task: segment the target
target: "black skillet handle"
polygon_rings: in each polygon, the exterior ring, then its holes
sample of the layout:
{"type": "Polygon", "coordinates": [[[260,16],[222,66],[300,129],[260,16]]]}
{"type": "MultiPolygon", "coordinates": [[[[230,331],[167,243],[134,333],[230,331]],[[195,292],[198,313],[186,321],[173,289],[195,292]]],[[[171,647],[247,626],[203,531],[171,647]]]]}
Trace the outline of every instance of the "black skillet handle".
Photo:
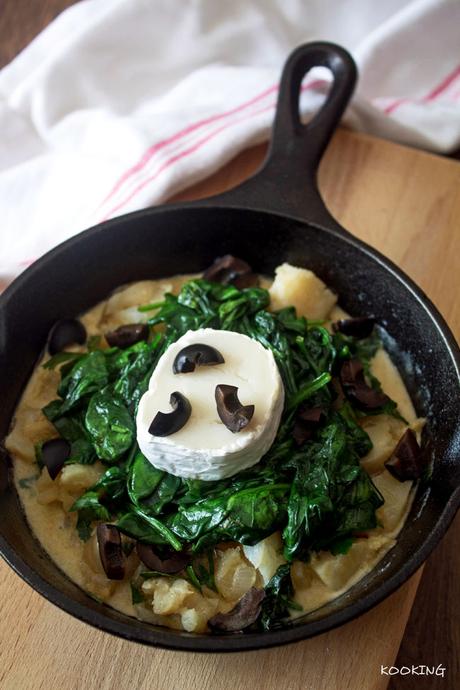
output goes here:
{"type": "Polygon", "coordinates": [[[318,190],[316,178],[320,159],[352,95],[357,77],[357,68],[350,54],[338,45],[325,42],[315,42],[300,46],[288,58],[282,73],[277,108],[269,152],[263,165],[255,175],[237,187],[217,197],[210,199],[210,203],[261,209],[298,217],[307,222],[336,224],[324,205],[318,190]],[[324,104],[308,124],[302,124],[299,115],[299,99],[302,79],[310,69],[319,66],[329,67],[333,75],[333,81],[324,104]]]}

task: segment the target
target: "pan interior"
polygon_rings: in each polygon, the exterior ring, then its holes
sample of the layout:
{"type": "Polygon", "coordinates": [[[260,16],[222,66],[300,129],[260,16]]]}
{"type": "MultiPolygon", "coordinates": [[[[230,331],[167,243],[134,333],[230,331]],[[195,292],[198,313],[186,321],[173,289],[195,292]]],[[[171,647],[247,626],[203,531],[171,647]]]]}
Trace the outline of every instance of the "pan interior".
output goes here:
{"type": "MultiPolygon", "coordinates": [[[[427,416],[428,422],[424,440],[435,462],[430,487],[420,487],[397,544],[370,574],[342,596],[294,623],[299,639],[317,631],[317,622],[326,630],[343,611],[347,619],[380,599],[387,583],[401,584],[427,554],[427,543],[434,545],[448,525],[442,513],[460,478],[457,414],[460,404],[458,366],[448,338],[430,310],[427,301],[371,251],[353,239],[288,218],[259,211],[198,207],[168,207],[125,216],[85,232],[65,243],[31,266],[0,299],[0,353],[2,410],[0,420],[0,438],[6,435],[17,401],[43,347],[51,325],[58,319],[80,314],[122,284],[138,280],[199,271],[209,265],[216,256],[231,253],[248,261],[256,271],[269,274],[283,261],[311,269],[339,294],[339,304],[353,315],[374,314],[381,325],[385,345],[400,370],[419,416],[427,416]]],[[[29,530],[14,489],[6,487],[0,502],[0,520],[5,556],[34,587],[73,614],[130,638],[171,647],[210,649],[240,649],[288,641],[288,630],[278,632],[278,637],[250,634],[218,639],[191,635],[145,625],[96,602],[75,585],[48,558],[29,530]]]]}

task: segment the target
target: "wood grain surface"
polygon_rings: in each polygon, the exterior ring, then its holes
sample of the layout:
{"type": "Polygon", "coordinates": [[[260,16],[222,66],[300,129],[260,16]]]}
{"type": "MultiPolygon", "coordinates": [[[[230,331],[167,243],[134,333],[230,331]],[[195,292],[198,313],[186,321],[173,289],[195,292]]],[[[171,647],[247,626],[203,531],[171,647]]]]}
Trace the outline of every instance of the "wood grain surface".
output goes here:
{"type": "MultiPolygon", "coordinates": [[[[387,687],[388,678],[380,675],[380,665],[445,665],[446,677],[394,676],[389,690],[422,690],[453,689],[460,686],[460,515],[427,563],[397,658],[397,652],[421,573],[377,608],[339,630],[305,642],[278,649],[227,656],[189,654],[150,649],[114,638],[75,620],[52,606],[26,585],[4,564],[0,563],[0,690],[116,689],[187,689],[266,688],[328,690],[379,690],[387,687]]],[[[320,169],[320,188],[329,207],[344,226],[382,251],[413,277],[440,308],[458,338],[460,334],[460,310],[457,299],[460,269],[460,164],[372,138],[340,131],[334,138],[320,169]]],[[[0,66],[6,64],[58,13],[76,0],[0,0],[0,66]]],[[[229,188],[254,171],[264,156],[264,145],[246,151],[212,178],[181,194],[180,198],[198,198],[229,188]]]]}

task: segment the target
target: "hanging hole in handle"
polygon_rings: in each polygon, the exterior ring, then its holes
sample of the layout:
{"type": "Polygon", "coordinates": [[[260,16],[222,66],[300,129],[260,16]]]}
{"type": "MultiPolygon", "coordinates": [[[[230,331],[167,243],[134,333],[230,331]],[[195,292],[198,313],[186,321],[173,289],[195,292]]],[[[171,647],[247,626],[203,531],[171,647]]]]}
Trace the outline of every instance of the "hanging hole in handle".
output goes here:
{"type": "Polygon", "coordinates": [[[304,76],[302,80],[298,96],[298,106],[299,120],[302,125],[306,125],[313,121],[324,105],[333,86],[334,77],[332,72],[328,67],[318,66],[310,69],[304,76]]]}
{"type": "MultiPolygon", "coordinates": [[[[283,70],[271,145],[269,155],[268,165],[288,165],[286,158],[290,159],[289,168],[306,169],[311,179],[314,175],[322,155],[350,99],[356,80],[357,72],[355,63],[349,53],[339,46],[323,42],[316,42],[301,46],[292,53],[283,70]],[[317,110],[307,124],[302,124],[299,114],[299,98],[302,106],[304,97],[299,95],[302,83],[305,85],[314,78],[327,81],[330,85],[324,98],[309,95],[316,100],[317,110]],[[329,73],[333,74],[333,80],[328,79],[329,73]]],[[[300,93],[308,93],[310,89],[306,89],[300,93]]],[[[311,112],[314,108],[310,106],[307,111],[311,112]]]]}
{"type": "Polygon", "coordinates": [[[268,153],[261,167],[251,178],[221,197],[223,202],[242,206],[292,214],[310,222],[335,223],[324,205],[317,187],[317,170],[323,153],[352,95],[357,76],[357,69],[352,57],[345,49],[335,44],[320,41],[299,46],[291,54],[285,64],[281,76],[276,111],[268,153]],[[307,108],[303,107],[303,98],[316,101],[307,108]],[[324,80],[324,85],[316,84],[314,89],[308,82],[324,80]],[[310,116],[300,117],[299,108],[310,116]],[[300,92],[302,83],[305,88],[300,92]]]}

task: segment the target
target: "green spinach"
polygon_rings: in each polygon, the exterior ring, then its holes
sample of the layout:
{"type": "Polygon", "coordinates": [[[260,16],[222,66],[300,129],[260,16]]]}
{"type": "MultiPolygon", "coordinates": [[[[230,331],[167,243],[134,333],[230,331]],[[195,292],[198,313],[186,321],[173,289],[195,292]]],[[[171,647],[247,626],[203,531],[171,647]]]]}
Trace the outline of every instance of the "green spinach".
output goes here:
{"type": "Polygon", "coordinates": [[[280,565],[265,587],[265,598],[262,603],[261,613],[257,622],[258,627],[267,630],[273,629],[281,626],[282,620],[289,616],[291,610],[302,610],[302,607],[293,600],[294,592],[290,574],[290,564],[280,565]]]}
{"type": "Polygon", "coordinates": [[[95,450],[99,458],[108,462],[117,462],[131,446],[135,435],[135,423],[123,402],[106,389],[93,395],[89,402],[85,417],[85,426],[92,441],[95,450]]]}
{"type": "MultiPolygon", "coordinates": [[[[266,587],[266,595],[258,624],[265,629],[273,628],[295,608],[289,563],[296,559],[307,561],[314,550],[328,549],[334,553],[345,553],[353,542],[354,534],[377,526],[375,512],[382,503],[381,496],[359,462],[372,446],[370,438],[358,423],[364,413],[347,401],[340,403],[333,383],[345,358],[359,357],[371,386],[380,385],[370,372],[370,362],[381,343],[376,333],[362,340],[339,334],[330,335],[321,323],[298,317],[293,307],[269,313],[269,293],[260,287],[242,289],[195,279],[185,284],[178,295],[167,294],[162,302],[140,307],[141,312],[154,312],[148,322],[152,328],[151,338],[123,350],[113,347],[104,349],[97,338],[92,339],[87,353],[60,353],[47,361],[46,368],[60,367],[61,381],[57,392],[60,398],[49,403],[43,410],[60,435],[71,443],[70,462],[89,463],[99,459],[109,466],[100,479],[76,500],[70,510],[78,512],[77,528],[82,539],[88,538],[95,521],[109,520],[131,538],[155,545],[160,549],[190,550],[195,556],[185,575],[199,589],[205,585],[215,590],[213,548],[224,540],[252,545],[280,529],[287,563],[279,568],[266,587]],[[154,467],[138,449],[135,437],[135,418],[137,407],[160,356],[169,345],[188,331],[207,327],[237,331],[255,339],[274,354],[285,387],[286,401],[281,423],[272,447],[257,465],[230,478],[212,482],[181,479],[154,467]],[[293,439],[293,429],[300,406],[321,407],[324,413],[320,424],[299,448],[293,439]],[[154,332],[161,323],[163,332],[154,332]]],[[[399,415],[394,402],[377,411],[399,415]]],[[[133,600],[140,601],[141,593],[133,590],[133,600]]]]}

